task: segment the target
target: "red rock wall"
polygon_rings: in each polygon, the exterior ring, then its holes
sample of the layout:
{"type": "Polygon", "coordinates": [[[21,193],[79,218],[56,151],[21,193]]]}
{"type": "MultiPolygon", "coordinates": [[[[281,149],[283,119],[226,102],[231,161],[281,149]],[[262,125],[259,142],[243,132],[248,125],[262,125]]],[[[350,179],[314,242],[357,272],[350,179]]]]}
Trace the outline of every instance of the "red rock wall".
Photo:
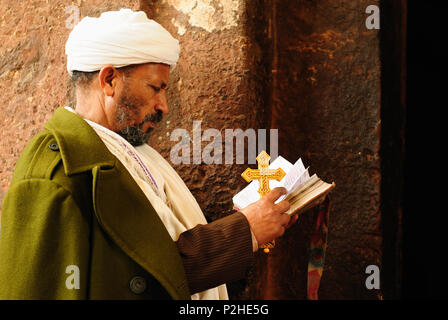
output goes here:
{"type": "MultiPolygon", "coordinates": [[[[172,92],[172,112],[168,125],[191,129],[193,120],[203,120],[202,128],[279,128],[279,152],[292,162],[299,157],[326,181],[336,181],[337,188],[332,197],[333,207],[330,223],[329,245],[324,276],[320,293],[323,299],[376,299],[382,295],[378,290],[367,290],[365,286],[366,268],[369,264],[381,265],[380,190],[381,175],[379,151],[380,147],[380,125],[381,77],[379,31],[366,29],[366,9],[370,4],[379,5],[379,1],[321,1],[317,2],[279,1],[244,1],[222,1],[220,6],[218,1],[167,1],[149,2],[146,9],[179,37],[182,47],[181,59],[174,81],[180,89],[172,92]]],[[[306,272],[308,255],[309,233],[314,223],[311,213],[303,216],[295,227],[287,231],[271,255],[258,254],[256,266],[248,281],[234,287],[233,297],[281,299],[304,299],[306,295],[306,272]]],[[[227,212],[231,205],[231,195],[245,185],[238,176],[245,166],[212,166],[203,164],[176,166],[197,198],[208,218],[212,220],[227,212]]],[[[160,142],[152,140],[166,157],[174,143],[163,139],[164,130],[160,130],[160,142]]]]}
{"type": "MultiPolygon", "coordinates": [[[[300,156],[312,173],[316,173],[326,181],[336,183],[336,188],[331,197],[332,203],[326,264],[320,292],[321,299],[366,299],[377,298],[381,293],[377,290],[367,290],[365,286],[366,266],[373,264],[381,266],[380,187],[381,176],[379,151],[380,147],[380,127],[381,75],[379,30],[368,30],[365,25],[367,5],[379,5],[379,1],[327,1],[275,1],[271,11],[276,37],[273,52],[273,72],[272,126],[281,128],[279,135],[279,152],[292,162],[300,156]]],[[[309,213],[304,215],[295,227],[287,231],[286,236],[278,241],[278,248],[267,262],[267,287],[264,291],[264,298],[305,298],[306,273],[310,230],[314,224],[309,213]],[[295,284],[291,284],[291,279],[297,279],[295,284]]]]}

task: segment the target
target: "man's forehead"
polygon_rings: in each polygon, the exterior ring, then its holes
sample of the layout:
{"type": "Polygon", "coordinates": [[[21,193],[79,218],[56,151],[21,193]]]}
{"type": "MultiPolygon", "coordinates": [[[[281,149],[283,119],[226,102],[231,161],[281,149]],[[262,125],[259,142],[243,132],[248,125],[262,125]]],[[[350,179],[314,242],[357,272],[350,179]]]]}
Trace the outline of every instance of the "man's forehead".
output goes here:
{"type": "Polygon", "coordinates": [[[167,84],[169,80],[170,66],[166,64],[158,63],[149,63],[143,65],[136,70],[138,75],[148,80],[156,81],[160,81],[165,83],[167,84]]]}

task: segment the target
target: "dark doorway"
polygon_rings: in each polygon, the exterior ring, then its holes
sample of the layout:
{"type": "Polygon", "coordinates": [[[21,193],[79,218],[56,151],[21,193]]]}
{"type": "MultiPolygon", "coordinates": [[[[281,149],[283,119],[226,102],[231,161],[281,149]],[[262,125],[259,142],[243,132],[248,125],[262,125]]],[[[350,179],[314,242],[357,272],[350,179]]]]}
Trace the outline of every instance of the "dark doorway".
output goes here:
{"type": "Polygon", "coordinates": [[[448,279],[445,273],[445,263],[447,236],[447,220],[446,197],[443,185],[445,181],[446,162],[444,153],[446,132],[446,125],[444,109],[446,109],[446,76],[445,71],[447,62],[446,41],[446,13],[442,1],[408,1],[407,69],[407,107],[405,181],[403,215],[403,275],[402,296],[406,299],[419,299],[448,298],[448,279]]]}

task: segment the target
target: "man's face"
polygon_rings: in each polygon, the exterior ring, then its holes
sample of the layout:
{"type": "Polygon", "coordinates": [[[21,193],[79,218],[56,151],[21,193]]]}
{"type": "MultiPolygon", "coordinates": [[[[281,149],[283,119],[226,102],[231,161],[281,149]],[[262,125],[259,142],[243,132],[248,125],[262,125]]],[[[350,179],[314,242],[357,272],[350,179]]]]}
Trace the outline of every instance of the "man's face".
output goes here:
{"type": "Polygon", "coordinates": [[[162,120],[162,116],[168,113],[168,108],[166,96],[166,92],[169,81],[169,76],[170,66],[163,64],[151,64],[138,65],[123,73],[123,84],[121,94],[117,98],[117,105],[115,117],[115,131],[119,134],[134,146],[138,146],[147,142],[151,132],[156,124],[162,120]]]}

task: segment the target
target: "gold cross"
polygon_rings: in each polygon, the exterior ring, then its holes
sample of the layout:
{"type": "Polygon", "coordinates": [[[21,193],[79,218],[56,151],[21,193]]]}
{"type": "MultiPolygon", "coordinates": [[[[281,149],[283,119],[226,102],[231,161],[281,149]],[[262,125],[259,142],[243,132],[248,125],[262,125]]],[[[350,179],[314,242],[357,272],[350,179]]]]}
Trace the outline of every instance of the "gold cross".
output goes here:
{"type": "MultiPolygon", "coordinates": [[[[259,187],[258,192],[261,198],[269,192],[270,192],[269,182],[270,178],[279,181],[287,174],[280,168],[276,169],[269,169],[269,164],[270,156],[263,150],[257,157],[256,159],[258,163],[258,169],[252,169],[248,168],[243,172],[241,176],[248,182],[255,180],[259,180],[259,187]]],[[[276,245],[274,240],[260,246],[264,249],[264,253],[269,253],[270,249],[276,245]]]]}
{"type": "Polygon", "coordinates": [[[287,174],[280,168],[276,169],[269,169],[269,164],[270,156],[263,150],[257,157],[256,159],[258,163],[258,169],[252,169],[248,168],[243,172],[241,176],[248,182],[255,180],[259,180],[259,187],[258,192],[261,198],[269,192],[270,192],[269,182],[270,178],[279,181],[287,174]]]}

